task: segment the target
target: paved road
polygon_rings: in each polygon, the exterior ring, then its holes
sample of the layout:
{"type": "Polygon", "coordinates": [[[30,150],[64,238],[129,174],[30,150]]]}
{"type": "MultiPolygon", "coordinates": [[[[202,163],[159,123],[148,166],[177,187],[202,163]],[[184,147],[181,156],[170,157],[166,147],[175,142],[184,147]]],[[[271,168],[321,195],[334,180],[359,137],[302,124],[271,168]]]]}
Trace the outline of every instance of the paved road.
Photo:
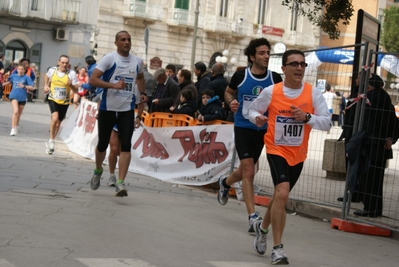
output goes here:
{"type": "MultiPolygon", "coordinates": [[[[55,153],[51,156],[45,154],[45,142],[48,137],[49,111],[47,106],[39,101],[34,103],[27,103],[20,125],[19,134],[14,137],[9,136],[12,110],[9,103],[0,102],[0,137],[2,141],[0,152],[0,267],[65,267],[120,267],[124,266],[147,267],[197,267],[247,267],[270,266],[270,248],[264,256],[257,256],[252,247],[253,237],[247,233],[247,220],[244,204],[232,198],[225,207],[218,204],[213,190],[175,185],[130,173],[127,178],[127,188],[130,195],[126,198],[115,198],[113,189],[105,186],[106,181],[102,179],[102,186],[96,191],[91,191],[89,184],[94,163],[70,152],[61,141],[57,139],[55,153]]],[[[397,266],[399,259],[399,241],[395,239],[346,233],[329,228],[331,223],[289,214],[283,241],[291,266],[301,267],[382,266],[397,266]]],[[[269,235],[268,246],[273,244],[269,235]]],[[[263,214],[266,208],[258,207],[263,214]]]]}

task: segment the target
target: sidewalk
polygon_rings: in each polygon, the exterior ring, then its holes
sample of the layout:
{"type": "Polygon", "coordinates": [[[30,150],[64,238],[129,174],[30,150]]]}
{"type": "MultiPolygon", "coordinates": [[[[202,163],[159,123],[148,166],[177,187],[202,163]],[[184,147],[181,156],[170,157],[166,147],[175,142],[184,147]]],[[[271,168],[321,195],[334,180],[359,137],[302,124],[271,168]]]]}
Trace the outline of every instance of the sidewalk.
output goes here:
{"type": "MultiPolygon", "coordinates": [[[[129,173],[127,178],[128,198],[114,198],[113,189],[105,186],[107,175],[102,181],[102,185],[96,192],[90,189],[89,183],[94,163],[70,152],[61,141],[57,138],[54,155],[45,154],[45,143],[48,139],[48,127],[50,118],[48,106],[40,101],[26,105],[17,136],[10,136],[11,104],[0,102],[0,135],[2,142],[0,153],[0,208],[2,212],[0,218],[0,266],[15,267],[47,266],[68,267],[128,266],[181,267],[224,267],[229,266],[252,267],[270,266],[270,249],[273,237],[268,236],[268,250],[264,256],[257,255],[252,249],[253,237],[246,232],[248,226],[244,203],[231,198],[226,206],[218,205],[216,198],[216,190],[199,187],[178,186],[150,178],[129,173]]],[[[288,213],[284,239],[284,245],[292,267],[332,267],[397,266],[399,259],[399,242],[397,237],[389,238],[348,233],[331,229],[329,222],[288,213]]],[[[301,207],[307,212],[321,213],[313,206],[302,202],[301,207]]],[[[256,207],[262,214],[267,210],[263,207],[256,207]]],[[[68,115],[74,110],[70,107],[68,115]]]]}

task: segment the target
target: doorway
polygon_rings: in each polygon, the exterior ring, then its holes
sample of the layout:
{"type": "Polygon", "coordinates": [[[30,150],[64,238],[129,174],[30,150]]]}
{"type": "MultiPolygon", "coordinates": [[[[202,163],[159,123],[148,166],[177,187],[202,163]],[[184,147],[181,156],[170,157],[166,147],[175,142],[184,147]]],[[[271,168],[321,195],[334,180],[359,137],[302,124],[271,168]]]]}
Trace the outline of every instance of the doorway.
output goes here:
{"type": "Polygon", "coordinates": [[[19,60],[25,57],[26,57],[27,51],[27,49],[24,44],[19,41],[15,40],[10,42],[6,45],[5,56],[5,68],[7,68],[10,64],[10,62],[12,62],[15,60],[19,60]]]}

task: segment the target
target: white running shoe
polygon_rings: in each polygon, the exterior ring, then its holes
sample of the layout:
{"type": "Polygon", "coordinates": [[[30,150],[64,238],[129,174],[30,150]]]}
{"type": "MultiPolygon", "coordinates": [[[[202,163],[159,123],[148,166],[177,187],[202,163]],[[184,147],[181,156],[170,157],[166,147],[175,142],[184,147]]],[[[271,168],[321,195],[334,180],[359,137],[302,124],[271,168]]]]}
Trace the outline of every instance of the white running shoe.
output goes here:
{"type": "Polygon", "coordinates": [[[125,184],[123,183],[119,183],[121,184],[116,184],[116,191],[115,196],[118,197],[123,197],[128,196],[127,191],[125,187],[125,184]]]}
{"type": "Polygon", "coordinates": [[[267,246],[266,240],[267,234],[265,233],[261,230],[262,220],[257,220],[253,225],[254,230],[256,235],[255,237],[253,246],[256,252],[262,255],[265,254],[267,246]]]}
{"type": "Polygon", "coordinates": [[[285,265],[289,264],[288,259],[286,256],[285,252],[284,251],[282,243],[278,248],[273,248],[271,256],[271,264],[274,265],[285,265]]]}
{"type": "Polygon", "coordinates": [[[97,190],[100,186],[100,181],[102,174],[103,170],[101,168],[101,173],[97,174],[96,173],[94,170],[92,178],[91,180],[90,183],[90,188],[93,190],[97,190]]]}
{"type": "Polygon", "coordinates": [[[46,142],[46,152],[47,154],[52,155],[53,151],[54,153],[54,149],[55,145],[54,142],[46,142]]]}
{"type": "Polygon", "coordinates": [[[251,216],[250,215],[248,219],[249,225],[248,233],[252,233],[256,232],[254,230],[254,226],[253,226],[256,221],[261,220],[262,220],[262,217],[258,216],[260,215],[259,212],[255,212],[255,214],[251,216]]]}
{"type": "Polygon", "coordinates": [[[115,174],[111,174],[113,175],[110,175],[109,180],[107,183],[108,186],[115,186],[116,184],[116,178],[115,174]]]}
{"type": "Polygon", "coordinates": [[[10,136],[15,136],[17,133],[18,132],[14,129],[16,128],[12,128],[10,134],[10,136]]]}
{"type": "Polygon", "coordinates": [[[218,192],[217,197],[218,202],[222,205],[225,205],[227,203],[229,195],[228,196],[229,189],[223,186],[223,185],[222,181],[228,178],[224,177],[226,176],[221,175],[218,180],[219,186],[220,188],[218,192]]]}

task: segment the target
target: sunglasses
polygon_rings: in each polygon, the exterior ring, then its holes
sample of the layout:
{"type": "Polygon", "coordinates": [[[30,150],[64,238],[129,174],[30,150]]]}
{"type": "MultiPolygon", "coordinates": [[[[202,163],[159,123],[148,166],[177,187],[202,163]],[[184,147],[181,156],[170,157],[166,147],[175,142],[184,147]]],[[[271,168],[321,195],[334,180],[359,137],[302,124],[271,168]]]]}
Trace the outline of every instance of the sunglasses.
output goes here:
{"type": "Polygon", "coordinates": [[[307,67],[309,65],[305,62],[300,62],[295,61],[288,63],[284,66],[290,65],[292,67],[297,68],[299,65],[303,68],[307,67]]]}

